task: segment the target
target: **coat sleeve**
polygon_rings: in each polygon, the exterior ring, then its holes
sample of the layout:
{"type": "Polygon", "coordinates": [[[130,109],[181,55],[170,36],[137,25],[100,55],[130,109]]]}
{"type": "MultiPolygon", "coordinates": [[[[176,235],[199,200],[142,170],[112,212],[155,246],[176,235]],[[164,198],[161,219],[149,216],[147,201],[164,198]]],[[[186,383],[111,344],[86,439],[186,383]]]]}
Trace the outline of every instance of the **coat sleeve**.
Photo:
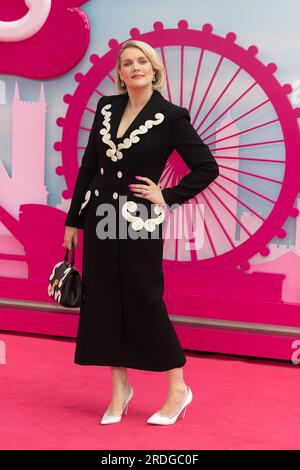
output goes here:
{"type": "Polygon", "coordinates": [[[173,210],[179,205],[192,198],[205,189],[219,174],[219,167],[207,144],[204,143],[191,123],[191,118],[187,108],[181,107],[173,122],[172,135],[173,145],[185,162],[191,171],[181,179],[177,185],[162,190],[162,194],[165,202],[168,206],[168,210],[173,210]],[[176,206],[170,207],[175,204],[176,206]]]}
{"type": "Polygon", "coordinates": [[[97,151],[96,141],[97,137],[97,119],[99,119],[99,108],[103,98],[102,96],[98,101],[94,119],[86,148],[83,155],[74,188],[70,207],[65,220],[65,226],[70,226],[79,228],[83,228],[83,219],[79,212],[85,196],[88,187],[98,168],[99,158],[97,151]]]}

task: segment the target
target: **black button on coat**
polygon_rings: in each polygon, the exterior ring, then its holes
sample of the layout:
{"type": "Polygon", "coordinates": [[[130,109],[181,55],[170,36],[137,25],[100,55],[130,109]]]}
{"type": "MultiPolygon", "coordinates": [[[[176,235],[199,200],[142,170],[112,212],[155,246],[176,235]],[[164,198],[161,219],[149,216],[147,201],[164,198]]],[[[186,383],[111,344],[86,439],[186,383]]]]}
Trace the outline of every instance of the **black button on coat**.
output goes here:
{"type": "Polygon", "coordinates": [[[168,314],[163,300],[164,282],[162,267],[163,249],[162,228],[166,210],[171,211],[202,191],[218,176],[218,166],[207,145],[202,141],[191,123],[190,115],[187,109],[171,103],[155,89],[150,98],[120,139],[115,136],[128,100],[128,93],[101,97],[98,102],[94,120],[75,185],[69,211],[66,218],[65,225],[84,229],[82,276],[84,297],[80,311],[74,363],[78,364],[116,366],[155,371],[164,371],[184,366],[186,358],[168,314]],[[168,158],[175,148],[191,171],[176,185],[162,189],[165,205],[154,204],[130,191],[129,184],[147,184],[142,180],[138,180],[135,176],[145,176],[158,184],[168,158]]]}

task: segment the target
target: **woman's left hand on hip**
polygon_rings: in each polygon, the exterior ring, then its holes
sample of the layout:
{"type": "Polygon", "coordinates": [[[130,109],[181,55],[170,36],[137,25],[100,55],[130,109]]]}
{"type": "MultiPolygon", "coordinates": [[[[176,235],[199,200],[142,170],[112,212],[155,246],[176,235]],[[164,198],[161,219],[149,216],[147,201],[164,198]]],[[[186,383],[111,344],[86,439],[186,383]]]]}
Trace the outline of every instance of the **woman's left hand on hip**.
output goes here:
{"type": "Polygon", "coordinates": [[[134,195],[151,201],[152,203],[161,205],[165,203],[164,198],[163,198],[160,186],[156,184],[149,178],[140,176],[135,178],[145,181],[146,184],[133,184],[129,185],[130,189],[133,193],[134,195]]]}

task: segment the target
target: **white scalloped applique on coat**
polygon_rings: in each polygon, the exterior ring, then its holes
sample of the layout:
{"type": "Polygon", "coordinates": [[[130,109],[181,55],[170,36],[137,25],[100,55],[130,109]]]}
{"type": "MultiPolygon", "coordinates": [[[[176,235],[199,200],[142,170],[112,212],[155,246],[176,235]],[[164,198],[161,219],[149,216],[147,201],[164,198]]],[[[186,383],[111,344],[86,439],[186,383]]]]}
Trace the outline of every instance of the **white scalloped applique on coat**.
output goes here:
{"type": "Polygon", "coordinates": [[[133,130],[130,134],[128,138],[126,138],[116,146],[116,145],[111,139],[110,129],[111,129],[110,121],[111,115],[111,111],[107,111],[112,107],[110,103],[102,107],[101,112],[104,116],[103,125],[104,127],[99,131],[102,136],[102,141],[110,147],[106,152],[106,156],[110,158],[115,162],[124,157],[121,150],[130,148],[132,144],[136,143],[140,141],[138,134],[145,134],[150,129],[154,126],[158,125],[162,123],[164,119],[164,114],[159,112],[155,114],[155,120],[150,119],[146,120],[144,124],[140,125],[138,129],[133,130]]]}

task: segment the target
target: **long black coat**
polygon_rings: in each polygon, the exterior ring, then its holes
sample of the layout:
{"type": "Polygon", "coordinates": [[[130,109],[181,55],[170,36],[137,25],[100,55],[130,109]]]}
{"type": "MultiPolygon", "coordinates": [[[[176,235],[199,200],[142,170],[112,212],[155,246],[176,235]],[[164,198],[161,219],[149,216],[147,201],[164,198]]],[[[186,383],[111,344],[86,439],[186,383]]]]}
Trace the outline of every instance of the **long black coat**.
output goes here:
{"type": "Polygon", "coordinates": [[[81,307],[74,362],[78,364],[116,366],[155,371],[164,371],[185,365],[186,358],[168,314],[163,300],[164,282],[162,267],[163,246],[162,229],[166,211],[174,209],[206,188],[218,175],[218,166],[207,145],[203,143],[190,121],[188,109],[170,103],[155,89],[150,98],[121,138],[116,138],[117,130],[128,99],[128,93],[100,97],[89,139],[78,174],[69,211],[64,224],[84,229],[82,277],[83,283],[84,299],[81,307]],[[175,148],[191,171],[174,187],[161,189],[166,205],[152,204],[149,200],[135,195],[130,191],[129,184],[147,184],[142,180],[137,180],[134,176],[145,176],[158,184],[168,158],[175,148]]]}

